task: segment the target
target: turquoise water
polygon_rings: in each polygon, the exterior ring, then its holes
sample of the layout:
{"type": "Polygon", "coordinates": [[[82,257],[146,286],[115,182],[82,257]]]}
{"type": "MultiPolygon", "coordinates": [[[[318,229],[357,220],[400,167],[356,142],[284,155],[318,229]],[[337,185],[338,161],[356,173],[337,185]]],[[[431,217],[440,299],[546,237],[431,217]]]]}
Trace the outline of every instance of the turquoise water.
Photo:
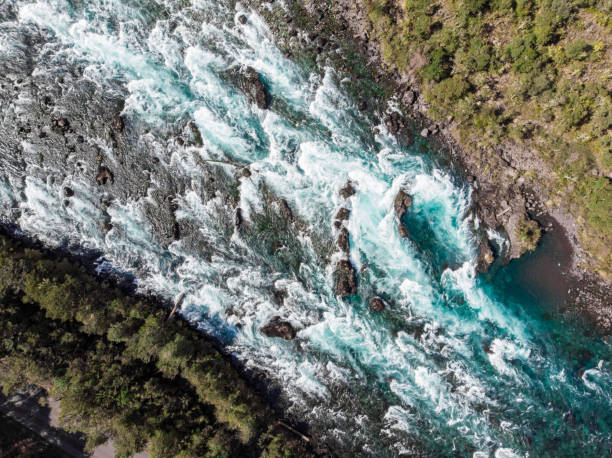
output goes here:
{"type": "MultiPolygon", "coordinates": [[[[422,142],[403,148],[388,134],[381,119],[384,111],[394,110],[392,102],[369,117],[359,113],[344,87],[343,77],[328,67],[321,75],[308,73],[281,54],[263,20],[253,12],[218,1],[167,2],[115,0],[80,1],[17,1],[16,26],[46,29],[61,46],[49,47],[49,56],[83,67],[83,77],[100,85],[109,80],[120,80],[127,93],[124,116],[159,132],[188,117],[194,119],[203,138],[203,147],[153,146],[153,152],[165,166],[191,183],[177,197],[179,221],[196,225],[198,239],[216,247],[213,255],[205,257],[182,239],[165,246],[157,240],[145,213],[146,198],[116,199],[108,209],[114,229],[105,234],[92,220],[101,215],[94,186],[75,175],[66,179],[78,190],[70,207],[61,207],[63,185],[29,176],[22,182],[3,176],[2,199],[20,201],[19,227],[51,244],[71,242],[102,251],[112,265],[135,274],[140,290],[153,290],[171,299],[186,292],[181,313],[224,342],[246,367],[261,371],[281,386],[281,398],[289,417],[310,423],[311,430],[345,456],[399,456],[420,453],[432,456],[604,456],[612,454],[612,371],[610,345],[555,315],[563,294],[535,295],[520,278],[521,265],[503,268],[491,279],[475,275],[477,220],[470,210],[470,188],[434,163],[422,142]],[[287,201],[298,221],[286,248],[298,253],[299,264],[290,268],[258,243],[223,225],[223,216],[234,212],[221,197],[202,199],[200,160],[227,160],[248,165],[253,175],[240,178],[237,191],[243,218],[251,222],[269,206],[261,190],[268,189],[287,201]],[[333,295],[332,267],[343,254],[319,248],[333,238],[333,217],[341,206],[349,207],[350,259],[358,272],[359,294],[343,302],[333,295]],[[258,110],[231,83],[231,75],[243,64],[257,69],[275,101],[268,111],[258,110]],[[289,342],[268,338],[258,331],[275,314],[289,320],[299,330],[297,339],[289,342]],[[392,200],[400,189],[408,190],[415,202],[404,221],[412,235],[410,240],[399,238],[392,200]],[[375,294],[384,297],[390,305],[382,315],[368,310],[367,300],[375,294]],[[345,202],[337,192],[350,179],[357,193],[345,202]],[[284,291],[284,302],[273,300],[272,289],[284,291]],[[247,25],[237,21],[240,12],[248,15],[247,25]]],[[[0,52],[10,58],[11,43],[4,39],[0,52]]]]}

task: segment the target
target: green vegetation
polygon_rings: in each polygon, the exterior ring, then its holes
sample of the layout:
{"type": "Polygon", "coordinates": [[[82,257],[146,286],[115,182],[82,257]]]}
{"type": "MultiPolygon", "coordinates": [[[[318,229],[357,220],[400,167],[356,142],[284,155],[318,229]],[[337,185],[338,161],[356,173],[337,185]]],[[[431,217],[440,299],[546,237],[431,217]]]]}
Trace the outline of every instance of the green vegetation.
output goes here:
{"type": "Polygon", "coordinates": [[[549,205],[565,208],[577,218],[582,245],[591,256],[590,267],[608,279],[612,278],[612,177],[612,99],[609,73],[612,49],[612,3],[602,0],[365,0],[374,34],[381,45],[383,56],[390,65],[414,75],[420,83],[432,117],[443,120],[451,114],[457,122],[453,132],[456,138],[481,158],[483,166],[495,173],[496,147],[513,143],[532,153],[546,165],[532,177],[550,196],[549,205]]]}
{"type": "Polygon", "coordinates": [[[207,338],[180,319],[168,319],[168,312],[155,303],[125,294],[108,283],[90,275],[75,262],[41,251],[24,248],[20,243],[0,235],[0,362],[5,369],[0,376],[3,392],[8,393],[32,384],[47,387],[52,395],[61,401],[60,421],[67,430],[85,432],[89,450],[112,437],[119,456],[128,456],[145,449],[153,456],[165,457],[172,456],[284,456],[286,450],[296,456],[313,456],[291,432],[275,423],[274,414],[207,338]]]}
{"type": "Polygon", "coordinates": [[[529,219],[525,219],[519,223],[518,228],[519,239],[522,244],[522,249],[525,251],[533,251],[537,246],[537,244],[541,236],[541,231],[537,222],[529,219]]]}

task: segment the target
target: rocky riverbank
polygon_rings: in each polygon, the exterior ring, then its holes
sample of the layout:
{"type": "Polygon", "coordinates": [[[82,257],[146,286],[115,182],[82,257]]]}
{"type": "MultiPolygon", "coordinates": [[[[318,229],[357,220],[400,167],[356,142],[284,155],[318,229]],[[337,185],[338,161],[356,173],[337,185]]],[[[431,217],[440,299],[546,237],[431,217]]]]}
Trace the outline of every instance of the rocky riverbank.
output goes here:
{"type": "Polygon", "coordinates": [[[387,129],[401,141],[410,142],[415,135],[423,137],[441,152],[440,160],[458,171],[461,177],[471,183],[473,204],[481,223],[479,271],[486,273],[496,258],[508,262],[535,248],[543,231],[554,230],[552,225],[541,226],[538,221],[552,217],[559,223],[558,230],[563,230],[571,244],[573,252],[568,270],[571,275],[567,282],[569,295],[567,310],[573,313],[584,311],[598,331],[604,335],[612,333],[612,285],[594,272],[578,238],[581,227],[563,202],[553,201],[550,192],[538,178],[553,173],[549,166],[532,151],[514,143],[502,143],[496,146],[494,155],[490,155],[460,136],[457,121],[450,115],[435,120],[416,77],[416,71],[426,63],[426,56],[414,55],[410,70],[401,72],[386,62],[363,1],[340,0],[336,2],[310,1],[303,5],[290,1],[283,7],[274,2],[251,1],[250,5],[267,18],[282,48],[288,55],[303,59],[311,58],[320,70],[332,66],[354,80],[350,84],[356,98],[360,99],[359,109],[383,114],[387,129]],[[490,239],[490,230],[502,233],[510,242],[508,250],[500,251],[490,239]]]}

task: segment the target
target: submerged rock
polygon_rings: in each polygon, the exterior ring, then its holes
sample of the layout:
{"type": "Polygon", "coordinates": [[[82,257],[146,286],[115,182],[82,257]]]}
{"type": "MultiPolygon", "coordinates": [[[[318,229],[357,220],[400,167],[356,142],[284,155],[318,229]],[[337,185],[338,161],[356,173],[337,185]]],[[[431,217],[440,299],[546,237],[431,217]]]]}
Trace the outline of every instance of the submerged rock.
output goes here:
{"type": "Polygon", "coordinates": [[[269,99],[267,91],[264,84],[255,69],[248,67],[242,72],[241,88],[251,103],[255,103],[260,109],[267,109],[269,105],[268,100],[269,99]]]}
{"type": "Polygon", "coordinates": [[[339,194],[342,198],[347,199],[355,194],[356,192],[350,182],[347,182],[345,186],[339,190],[339,194]]]}
{"type": "Polygon", "coordinates": [[[342,297],[344,297],[356,294],[357,290],[355,270],[348,260],[339,260],[334,271],[335,283],[335,295],[342,297]]]}
{"type": "Polygon", "coordinates": [[[409,208],[412,206],[413,201],[412,197],[402,190],[400,190],[394,200],[394,210],[398,218],[401,219],[409,208]]]}
{"type": "Polygon", "coordinates": [[[291,323],[286,321],[282,321],[279,316],[276,316],[271,319],[269,323],[261,328],[260,331],[264,334],[269,337],[276,338],[282,338],[286,340],[291,340],[295,338],[296,332],[291,323]]]}
{"type": "Polygon", "coordinates": [[[350,250],[349,237],[349,233],[347,229],[343,227],[340,231],[340,232],[337,239],[337,245],[343,252],[348,253],[350,250]]]}
{"type": "Polygon", "coordinates": [[[385,304],[383,300],[379,297],[375,297],[371,298],[368,304],[371,310],[377,312],[383,312],[385,308],[385,304]]]}

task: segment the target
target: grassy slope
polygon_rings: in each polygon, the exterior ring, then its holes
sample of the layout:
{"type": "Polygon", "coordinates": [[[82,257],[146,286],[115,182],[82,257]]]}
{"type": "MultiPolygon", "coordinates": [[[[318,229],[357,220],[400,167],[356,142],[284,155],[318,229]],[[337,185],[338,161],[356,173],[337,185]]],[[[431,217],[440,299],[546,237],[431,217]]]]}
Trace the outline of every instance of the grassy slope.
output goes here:
{"type": "Polygon", "coordinates": [[[566,208],[576,219],[581,246],[591,255],[591,268],[608,280],[612,279],[612,184],[612,157],[611,146],[612,106],[610,65],[612,61],[612,3],[608,0],[364,0],[385,60],[391,65],[416,75],[431,106],[430,113],[435,119],[444,119],[451,114],[456,122],[454,132],[461,144],[479,146],[483,167],[487,166],[487,155],[493,155],[500,146],[514,145],[531,152],[546,165],[524,174],[525,180],[538,180],[550,197],[546,205],[566,208]]]}
{"type": "Polygon", "coordinates": [[[155,304],[125,294],[108,283],[88,274],[76,263],[66,259],[59,259],[43,251],[27,249],[17,242],[0,234],[0,361],[10,370],[0,373],[0,384],[7,393],[30,384],[50,387],[51,394],[61,400],[61,422],[68,431],[83,431],[87,436],[90,449],[112,437],[120,456],[130,455],[145,448],[153,456],[267,456],[312,456],[296,437],[275,423],[275,416],[253,389],[244,382],[238,373],[204,336],[179,319],[167,320],[168,313],[155,304]]]}

